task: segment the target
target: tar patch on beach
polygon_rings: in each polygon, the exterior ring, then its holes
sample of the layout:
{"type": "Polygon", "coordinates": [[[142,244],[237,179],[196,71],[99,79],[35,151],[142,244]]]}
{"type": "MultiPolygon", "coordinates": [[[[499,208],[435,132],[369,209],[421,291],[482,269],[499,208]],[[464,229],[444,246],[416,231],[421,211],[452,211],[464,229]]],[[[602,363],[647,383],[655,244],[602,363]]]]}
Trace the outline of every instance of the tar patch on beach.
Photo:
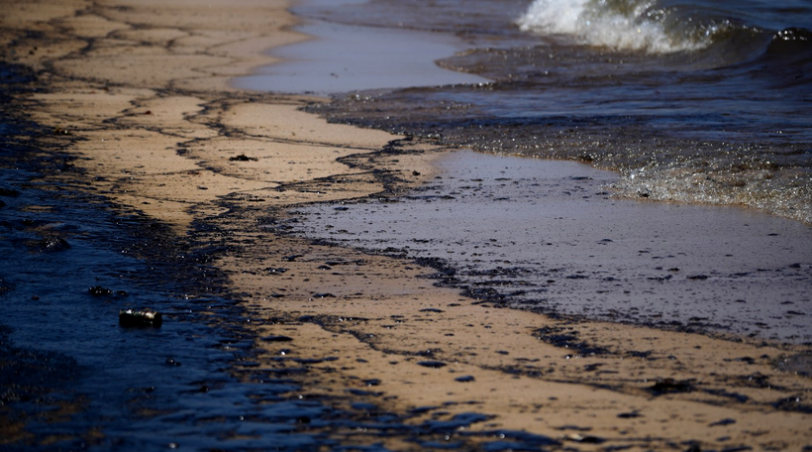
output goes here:
{"type": "Polygon", "coordinates": [[[780,358],[775,364],[777,368],[783,371],[803,376],[808,378],[812,378],[812,355],[807,353],[803,354],[796,354],[780,358]]]}
{"type": "Polygon", "coordinates": [[[572,327],[544,327],[532,332],[534,336],[545,342],[572,352],[573,354],[581,356],[589,356],[602,355],[609,352],[606,348],[602,347],[593,346],[582,340],[579,335],[576,325],[572,327]]]}

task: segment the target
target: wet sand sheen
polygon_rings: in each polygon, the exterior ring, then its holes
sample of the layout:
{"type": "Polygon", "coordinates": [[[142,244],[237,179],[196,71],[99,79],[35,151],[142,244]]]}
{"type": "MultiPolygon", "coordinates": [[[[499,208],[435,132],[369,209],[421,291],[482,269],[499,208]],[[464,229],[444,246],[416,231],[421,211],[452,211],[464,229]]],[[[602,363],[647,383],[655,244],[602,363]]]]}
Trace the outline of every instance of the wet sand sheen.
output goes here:
{"type": "Polygon", "coordinates": [[[721,332],[802,344],[812,342],[812,332],[805,313],[812,312],[812,230],[803,224],[746,209],[630,201],[612,198],[611,188],[619,176],[573,162],[498,157],[465,151],[445,155],[438,163],[441,175],[396,203],[365,201],[336,208],[332,205],[317,205],[295,211],[305,220],[292,225],[298,236],[327,239],[337,244],[420,259],[439,259],[455,270],[455,283],[471,294],[497,304],[559,314],[583,315],[588,318],[721,332]]]}
{"type": "MultiPolygon", "coordinates": [[[[610,446],[629,446],[632,450],[683,449],[698,441],[703,449],[753,445],[799,449],[809,444],[811,380],[774,366],[780,360],[807,351],[807,347],[724,340],[705,336],[608,323],[563,319],[506,309],[461,296],[456,289],[435,287],[428,276],[436,271],[411,262],[279,235],[276,231],[286,225],[284,211],[304,203],[404,194],[436,176],[435,161],[445,150],[382,133],[329,124],[297,109],[319,99],[241,92],[227,86],[228,81],[270,61],[260,50],[304,38],[285,31],[294,21],[283,2],[206,2],[208,9],[191,0],[170,6],[140,1],[90,4],[83,2],[4,5],[10,18],[3,23],[3,43],[14,46],[16,62],[44,70],[48,91],[32,94],[31,117],[43,125],[68,131],[78,140],[67,143],[88,175],[89,189],[174,226],[179,238],[189,232],[224,246],[213,254],[212,264],[229,275],[232,292],[245,303],[260,355],[252,369],[284,376],[302,385],[292,397],[314,397],[356,411],[399,413],[432,405],[407,422],[442,421],[473,412],[469,429],[451,431],[451,441],[492,442],[502,433],[508,445],[538,445],[543,438],[555,438],[548,447],[590,450],[610,446]],[[43,33],[39,36],[19,37],[31,28],[43,33]],[[490,434],[477,437],[465,436],[478,431],[490,434]],[[521,436],[519,429],[538,437],[521,436]]],[[[332,432],[345,444],[381,444],[395,449],[418,448],[414,431],[387,432],[370,430],[374,433],[332,432]]]]}

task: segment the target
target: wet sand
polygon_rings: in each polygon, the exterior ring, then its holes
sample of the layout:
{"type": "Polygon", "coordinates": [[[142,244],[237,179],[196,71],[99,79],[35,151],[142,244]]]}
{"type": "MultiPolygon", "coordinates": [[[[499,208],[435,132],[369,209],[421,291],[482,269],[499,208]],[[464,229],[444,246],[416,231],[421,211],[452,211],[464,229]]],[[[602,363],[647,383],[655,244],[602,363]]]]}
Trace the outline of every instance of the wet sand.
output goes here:
{"type": "Polygon", "coordinates": [[[620,322],[744,336],[800,344],[812,343],[812,325],[805,314],[812,311],[812,228],[803,224],[745,208],[634,201],[611,196],[619,175],[574,162],[493,156],[465,150],[446,154],[437,162],[441,173],[435,179],[394,203],[360,200],[337,209],[332,204],[318,204],[295,210],[300,221],[286,225],[297,236],[324,239],[339,245],[416,259],[435,260],[450,273],[447,280],[475,297],[503,306],[620,322]]]}
{"type": "MultiPolygon", "coordinates": [[[[172,226],[179,239],[192,231],[217,245],[210,264],[229,276],[228,289],[247,306],[247,320],[257,333],[258,361],[251,370],[284,375],[300,384],[299,397],[320,397],[342,407],[374,413],[418,413],[408,422],[455,420],[460,427],[447,443],[482,432],[473,442],[503,438],[505,448],[518,445],[559,449],[700,450],[751,447],[755,450],[803,450],[812,444],[812,379],[795,371],[810,347],[736,337],[721,337],[512,310],[461,295],[457,288],[437,286],[443,275],[412,260],[377,255],[284,235],[288,211],[303,203],[389,197],[406,193],[438,175],[435,162],[446,150],[381,132],[331,124],[297,109],[323,99],[239,91],[228,82],[274,60],[262,51],[270,47],[304,41],[304,35],[289,31],[295,21],[282,1],[196,2],[86,2],[70,1],[4,2],[0,30],[4,59],[39,70],[40,90],[22,98],[30,118],[56,132],[42,140],[66,146],[88,177],[85,189],[172,226]]],[[[407,441],[415,432],[368,436],[359,431],[338,433],[355,444],[378,444],[395,449],[416,448],[407,441]]]]}

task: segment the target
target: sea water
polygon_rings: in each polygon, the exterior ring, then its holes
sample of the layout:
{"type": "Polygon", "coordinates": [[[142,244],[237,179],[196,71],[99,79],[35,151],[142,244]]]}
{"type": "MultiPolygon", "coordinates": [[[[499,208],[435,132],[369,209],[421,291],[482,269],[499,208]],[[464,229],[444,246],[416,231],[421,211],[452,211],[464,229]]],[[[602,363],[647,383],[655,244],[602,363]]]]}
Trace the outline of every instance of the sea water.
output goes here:
{"type": "Polygon", "coordinates": [[[315,5],[296,10],[307,17],[380,29],[406,29],[453,35],[464,42],[467,48],[437,62],[444,68],[489,79],[489,83],[458,83],[436,87],[407,87],[382,93],[341,93],[333,103],[313,109],[335,120],[433,138],[447,144],[465,146],[482,152],[530,157],[575,159],[622,174],[612,189],[622,196],[711,204],[744,205],[812,224],[812,8],[812,1],[771,2],[765,0],[731,1],[619,0],[507,0],[433,1],[375,0],[335,8],[315,5]]]}

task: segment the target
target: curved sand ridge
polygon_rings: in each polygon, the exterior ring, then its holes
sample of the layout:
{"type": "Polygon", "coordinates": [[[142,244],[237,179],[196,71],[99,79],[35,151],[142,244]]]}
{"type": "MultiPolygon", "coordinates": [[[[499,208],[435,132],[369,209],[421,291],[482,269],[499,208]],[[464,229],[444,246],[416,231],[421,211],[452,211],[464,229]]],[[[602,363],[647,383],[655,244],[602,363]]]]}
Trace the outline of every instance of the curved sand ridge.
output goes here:
{"type": "MultiPolygon", "coordinates": [[[[4,59],[35,68],[45,89],[26,98],[31,118],[58,131],[50,140],[67,144],[91,182],[86,188],[175,227],[180,241],[194,223],[212,225],[210,240],[229,244],[213,263],[229,274],[232,291],[241,294],[259,338],[285,336],[292,341],[259,340],[260,370],[285,371],[300,384],[302,397],[328,396],[340,407],[366,400],[383,412],[403,413],[418,407],[435,407],[409,420],[446,419],[464,412],[484,413],[489,419],[469,425],[468,431],[517,431],[564,439],[549,449],[597,450],[617,446],[638,450],[685,450],[695,443],[712,450],[748,446],[756,450],[800,450],[812,443],[812,380],[774,366],[780,360],[809,350],[805,347],[755,343],[615,324],[558,319],[476,303],[451,289],[438,288],[426,276],[434,272],[408,262],[276,235],[282,210],[298,204],[401,192],[432,175],[431,163],[441,150],[379,132],[331,124],[297,109],[318,99],[241,92],[227,86],[228,79],[274,61],[260,51],[307,38],[287,30],[294,21],[281,1],[198,2],[103,1],[95,2],[45,0],[29,2],[3,1],[1,23],[4,59]]],[[[395,449],[415,447],[394,434],[388,437],[345,432],[356,443],[382,444],[395,449]]]]}

